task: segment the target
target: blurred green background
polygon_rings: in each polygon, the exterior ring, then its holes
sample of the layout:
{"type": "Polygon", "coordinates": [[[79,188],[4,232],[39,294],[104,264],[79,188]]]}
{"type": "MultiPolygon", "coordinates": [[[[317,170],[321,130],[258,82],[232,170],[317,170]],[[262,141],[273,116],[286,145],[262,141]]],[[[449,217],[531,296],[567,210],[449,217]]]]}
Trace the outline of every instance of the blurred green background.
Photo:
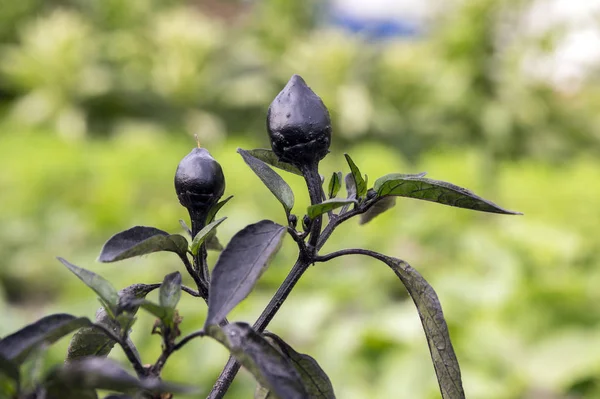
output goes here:
{"type": "MultiPolygon", "coordinates": [[[[525,213],[523,217],[489,215],[407,199],[363,227],[353,220],[337,232],[322,252],[348,247],[364,247],[404,259],[423,274],[439,293],[461,366],[467,397],[478,399],[600,398],[600,112],[600,63],[588,63],[580,73],[557,79],[548,71],[564,43],[583,22],[557,21],[532,30],[531,16],[546,19],[538,0],[477,0],[431,1],[423,31],[410,37],[375,38],[331,23],[331,11],[324,2],[276,0],[249,1],[170,0],[0,0],[0,337],[52,311],[93,317],[98,304],[94,294],[54,259],[56,255],[104,275],[119,289],[135,282],[158,283],[166,273],[184,269],[172,254],[159,254],[113,264],[96,263],[102,243],[113,234],[135,225],[151,225],[172,232],[182,232],[178,220],[187,218],[174,193],[172,178],[178,161],[194,147],[193,133],[222,164],[227,180],[226,195],[236,196],[221,212],[230,218],[218,230],[223,244],[242,227],[265,217],[284,223],[281,207],[235,152],[236,148],[269,147],[264,125],[267,106],[293,73],[301,74],[331,110],[334,129],[332,152],[322,163],[321,174],[347,169],[342,153],[348,152],[371,180],[389,172],[428,172],[430,177],[459,184],[507,208],[525,213]]],[[[339,398],[438,398],[439,392],[418,316],[402,285],[385,266],[364,258],[345,257],[310,269],[269,327],[300,351],[313,355],[330,376],[339,398]]],[[[169,359],[164,378],[199,386],[205,398],[228,355],[218,343],[198,339],[169,359]]],[[[229,318],[252,323],[290,269],[295,257],[295,244],[288,239],[252,295],[229,318]]],[[[153,318],[142,313],[133,333],[145,363],[154,362],[160,350],[159,337],[150,335],[153,318]]],[[[201,327],[206,313],[204,303],[184,295],[180,309],[183,334],[201,327]]],[[[242,371],[227,397],[251,397],[255,383],[242,371]]],[[[308,202],[301,178],[285,173],[297,196],[296,214],[303,215],[308,202]]],[[[62,340],[48,353],[47,366],[60,362],[69,339],[62,340]]],[[[590,29],[598,29],[600,19],[591,18],[590,29]]],[[[111,356],[124,361],[118,347],[111,356]]]]}

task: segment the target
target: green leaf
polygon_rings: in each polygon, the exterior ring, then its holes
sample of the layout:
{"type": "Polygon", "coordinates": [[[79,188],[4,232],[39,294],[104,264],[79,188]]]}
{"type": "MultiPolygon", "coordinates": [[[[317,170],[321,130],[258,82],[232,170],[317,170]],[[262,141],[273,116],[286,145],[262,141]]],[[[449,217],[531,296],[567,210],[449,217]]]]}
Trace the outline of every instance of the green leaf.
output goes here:
{"type": "Polygon", "coordinates": [[[385,262],[394,271],[406,288],[417,308],[429,347],[431,356],[443,399],[464,399],[465,395],[462,385],[460,368],[450,338],[448,329],[437,294],[429,284],[418,272],[405,262],[395,258],[384,256],[385,262]]]}
{"type": "Polygon", "coordinates": [[[129,258],[161,251],[174,252],[181,255],[185,255],[188,248],[188,242],[182,235],[176,234],[171,235],[166,232],[152,227],[140,226],[136,226],[112,236],[107,242],[102,249],[98,260],[101,262],[113,262],[129,258]]]}
{"type": "Polygon", "coordinates": [[[232,195],[212,206],[208,213],[206,221],[208,223],[212,223],[215,218],[218,212],[227,202],[233,198],[233,196],[232,195]]]}
{"type": "Polygon", "coordinates": [[[110,282],[99,275],[88,270],[81,268],[70,263],[64,259],[59,257],[58,260],[62,263],[89,287],[95,291],[103,302],[108,306],[113,315],[116,315],[117,311],[119,297],[117,292],[110,282]]]}
{"type": "Polygon", "coordinates": [[[358,198],[362,197],[366,194],[367,190],[367,184],[361,173],[359,169],[348,154],[344,154],[348,164],[351,170],[351,173],[353,177],[356,189],[356,194],[358,198]]]}
{"type": "Polygon", "coordinates": [[[255,173],[273,194],[283,206],[287,215],[289,215],[294,205],[294,195],[288,184],[275,172],[266,164],[262,161],[254,157],[244,150],[238,147],[238,152],[242,157],[246,163],[255,173]]]}
{"type": "Polygon", "coordinates": [[[157,393],[169,392],[174,393],[186,393],[188,394],[198,392],[195,388],[182,386],[163,382],[158,378],[148,378],[141,380],[131,375],[118,364],[107,358],[89,357],[87,358],[79,359],[58,367],[51,371],[47,377],[46,382],[55,392],[59,392],[66,387],[69,389],[101,389],[120,392],[128,392],[136,390],[148,390],[157,393]]]}
{"type": "Polygon", "coordinates": [[[21,392],[30,392],[35,390],[45,374],[45,365],[47,362],[47,356],[49,345],[42,344],[34,348],[28,355],[24,362],[19,367],[21,377],[20,386],[21,392]]]}
{"type": "MultiPolygon", "coordinates": [[[[91,356],[106,357],[117,343],[110,338],[101,330],[93,326],[80,328],[73,336],[70,341],[67,351],[66,361],[68,362],[80,358],[91,356]]],[[[100,324],[120,336],[120,324],[113,320],[103,307],[96,312],[96,323],[100,324]]]]}
{"type": "Polygon", "coordinates": [[[420,177],[406,177],[406,175],[390,174],[380,178],[375,182],[374,189],[380,196],[399,196],[412,198],[439,203],[446,205],[486,212],[505,214],[522,214],[504,209],[493,203],[480,197],[468,190],[446,182],[420,177]]]}
{"type": "Polygon", "coordinates": [[[247,370],[251,372],[259,383],[273,392],[278,398],[293,399],[305,399],[309,397],[300,375],[293,366],[291,362],[246,323],[232,323],[220,328],[214,325],[210,326],[207,331],[209,335],[217,340],[229,349],[231,353],[247,370]]]}
{"type": "Polygon", "coordinates": [[[334,172],[330,180],[328,191],[328,195],[330,199],[335,198],[341,187],[342,172],[334,172]]]}
{"type": "Polygon", "coordinates": [[[186,232],[191,236],[192,234],[191,230],[184,220],[181,220],[180,218],[179,222],[183,230],[186,232]]]}
{"type": "Polygon", "coordinates": [[[214,221],[207,225],[198,232],[194,238],[190,249],[193,255],[197,255],[199,249],[202,244],[211,232],[224,221],[226,217],[221,218],[221,219],[214,221]]]}
{"type": "Polygon", "coordinates": [[[34,349],[43,344],[49,345],[66,335],[80,328],[91,324],[90,320],[86,318],[80,318],[67,314],[54,314],[45,317],[0,340],[0,355],[16,364],[21,364],[34,349]]]}
{"type": "Polygon", "coordinates": [[[307,215],[312,219],[313,219],[325,213],[337,208],[347,205],[356,203],[356,200],[350,199],[338,199],[334,198],[334,199],[327,200],[319,204],[314,205],[307,207],[307,215]]]}
{"type": "Polygon", "coordinates": [[[174,312],[171,308],[159,305],[147,300],[143,299],[142,300],[138,300],[137,304],[142,308],[158,318],[165,324],[169,326],[173,325],[173,318],[174,312]]]}
{"type": "Polygon", "coordinates": [[[280,161],[276,154],[272,150],[266,149],[254,149],[245,151],[252,156],[270,165],[278,168],[295,174],[301,176],[303,176],[302,172],[296,167],[291,164],[284,162],[280,161]]]}
{"type": "Polygon", "coordinates": [[[181,285],[182,279],[181,275],[178,271],[173,273],[166,275],[160,288],[159,297],[159,303],[162,307],[169,308],[173,310],[175,309],[180,299],[181,295],[181,285]]]}
{"type": "Polygon", "coordinates": [[[218,324],[224,319],[231,310],[249,294],[270,260],[279,248],[286,230],[285,227],[268,220],[264,220],[257,223],[249,225],[234,235],[230,242],[221,254],[214,268],[210,284],[209,292],[208,315],[205,325],[218,324]]]}
{"type": "Polygon", "coordinates": [[[396,203],[396,197],[392,196],[378,198],[375,203],[364,213],[360,215],[359,224],[366,224],[374,218],[384,212],[394,207],[396,203]]]}
{"type": "Polygon", "coordinates": [[[308,392],[308,398],[313,399],[335,399],[334,389],[329,378],[323,369],[319,365],[315,359],[308,355],[297,352],[283,340],[275,334],[270,332],[265,332],[263,335],[268,342],[277,349],[287,358],[291,361],[294,367],[300,375],[305,388],[308,392]]]}

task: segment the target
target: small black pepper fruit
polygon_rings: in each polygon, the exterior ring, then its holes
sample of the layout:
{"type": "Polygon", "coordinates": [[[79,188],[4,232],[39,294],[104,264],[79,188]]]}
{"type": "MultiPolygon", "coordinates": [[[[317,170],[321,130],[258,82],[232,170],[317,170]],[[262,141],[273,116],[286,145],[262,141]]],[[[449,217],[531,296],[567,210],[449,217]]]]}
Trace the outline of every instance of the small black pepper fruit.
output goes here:
{"type": "Polygon", "coordinates": [[[302,225],[304,232],[309,232],[312,224],[312,220],[307,216],[309,215],[304,215],[302,222],[302,225]]]}
{"type": "Polygon", "coordinates": [[[301,168],[307,165],[314,165],[327,155],[331,140],[331,121],[329,113],[322,101],[306,84],[304,80],[298,75],[293,75],[287,84],[270,105],[267,116],[267,129],[270,137],[272,149],[281,161],[287,162],[301,168]]]}
{"type": "MultiPolygon", "coordinates": [[[[194,148],[187,156],[182,159],[177,168],[174,180],[176,192],[179,200],[182,205],[188,209],[193,219],[195,215],[206,215],[210,208],[217,203],[223,194],[225,189],[225,180],[221,166],[210,154],[205,148],[194,148]]],[[[200,224],[204,224],[203,220],[200,224]]]]}
{"type": "Polygon", "coordinates": [[[295,229],[297,225],[297,216],[293,214],[292,214],[288,216],[288,222],[291,227],[295,229]]]}

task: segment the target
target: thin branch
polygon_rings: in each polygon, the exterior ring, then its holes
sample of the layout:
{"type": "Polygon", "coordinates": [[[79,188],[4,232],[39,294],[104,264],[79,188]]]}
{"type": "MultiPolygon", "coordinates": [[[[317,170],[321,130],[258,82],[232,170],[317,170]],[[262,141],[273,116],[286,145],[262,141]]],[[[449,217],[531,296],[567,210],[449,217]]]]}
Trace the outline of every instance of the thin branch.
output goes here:
{"type": "Polygon", "coordinates": [[[302,236],[300,236],[296,230],[291,227],[287,226],[287,231],[295,242],[297,243],[300,251],[302,252],[306,252],[307,250],[306,245],[304,241],[302,236]]]}
{"type": "Polygon", "coordinates": [[[206,336],[204,330],[200,330],[189,334],[183,338],[176,344],[174,346],[172,349],[173,352],[179,350],[191,340],[197,337],[202,337],[206,336]]]}
{"type": "Polygon", "coordinates": [[[119,344],[122,348],[126,356],[136,372],[137,376],[141,378],[146,377],[147,373],[146,369],[143,366],[138,358],[135,354],[135,350],[130,346],[128,340],[123,340],[112,331],[104,326],[97,323],[92,326],[102,331],[105,335],[113,340],[119,344]]]}
{"type": "MultiPolygon", "coordinates": [[[[302,172],[308,189],[311,205],[315,205],[321,203],[323,199],[322,194],[323,192],[321,179],[318,170],[318,162],[313,165],[309,165],[302,168],[302,172]]],[[[316,251],[317,242],[321,233],[322,221],[322,216],[318,216],[311,222],[310,236],[308,244],[309,247],[316,251]]]]}
{"type": "Polygon", "coordinates": [[[194,290],[191,288],[184,285],[181,286],[182,291],[183,291],[194,297],[201,297],[200,293],[198,291],[194,290]]]}
{"type": "Polygon", "coordinates": [[[153,375],[157,377],[159,376],[167,360],[173,351],[173,346],[168,337],[171,333],[170,329],[163,325],[164,330],[161,331],[163,342],[163,350],[161,354],[153,366],[151,367],[150,372],[153,375]]]}
{"type": "Polygon", "coordinates": [[[205,243],[202,243],[198,249],[198,253],[194,258],[195,264],[195,268],[200,274],[200,280],[204,282],[208,288],[208,281],[210,281],[210,275],[207,258],[207,251],[205,243]]]}
{"type": "Polygon", "coordinates": [[[312,262],[306,259],[301,255],[298,259],[290,272],[269,303],[265,309],[254,324],[253,327],[257,332],[263,332],[277,312],[283,303],[287,298],[296,284],[312,262]]]}
{"type": "Polygon", "coordinates": [[[207,397],[207,399],[222,399],[225,395],[230,386],[238,372],[241,366],[239,362],[232,356],[230,356],[224,368],[219,377],[213,386],[211,391],[207,397]]]}
{"type": "MultiPolygon", "coordinates": [[[[159,376],[167,361],[172,354],[180,349],[190,341],[197,337],[201,337],[205,336],[204,330],[199,330],[189,334],[180,340],[178,343],[174,344],[165,339],[163,334],[163,350],[161,354],[152,368],[151,371],[155,376],[159,376]]],[[[225,320],[225,324],[227,324],[227,320],[225,320]]]]}
{"type": "Polygon", "coordinates": [[[364,249],[352,248],[350,249],[345,249],[333,252],[322,256],[318,256],[314,258],[314,262],[325,262],[341,256],[350,255],[364,255],[369,256],[384,262],[388,259],[385,256],[374,251],[364,249]]]}
{"type": "Polygon", "coordinates": [[[201,280],[197,272],[195,271],[186,255],[180,254],[180,258],[184,264],[188,273],[192,278],[196,284],[198,289],[199,296],[206,300],[208,299],[208,289],[205,282],[201,280]]]}

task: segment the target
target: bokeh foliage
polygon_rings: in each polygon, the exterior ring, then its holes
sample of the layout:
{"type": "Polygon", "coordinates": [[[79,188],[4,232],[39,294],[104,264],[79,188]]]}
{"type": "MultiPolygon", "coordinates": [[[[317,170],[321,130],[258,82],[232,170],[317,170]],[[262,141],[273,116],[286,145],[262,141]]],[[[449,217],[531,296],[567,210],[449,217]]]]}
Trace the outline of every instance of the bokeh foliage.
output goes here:
{"type": "Polygon", "coordinates": [[[487,150],[490,159],[532,156],[560,162],[583,149],[597,151],[600,138],[593,127],[598,120],[594,113],[599,91],[592,75],[577,95],[558,91],[546,81],[522,72],[527,59],[550,52],[561,36],[551,29],[531,34],[522,16],[531,2],[524,0],[486,0],[446,2],[433,17],[423,38],[374,41],[360,35],[349,35],[325,25],[326,7],[318,2],[261,1],[254,4],[180,0],[131,2],[120,0],[99,1],[77,0],[54,1],[30,0],[3,3],[0,24],[0,104],[8,120],[18,125],[49,127],[65,137],[116,134],[136,126],[170,131],[183,129],[201,135],[206,142],[221,139],[227,134],[238,133],[260,135],[264,126],[264,109],[293,72],[302,75],[330,108],[341,142],[374,137],[397,146],[404,155],[414,160],[421,152],[445,144],[457,147],[474,146],[487,150]]]}
{"type": "MultiPolygon", "coordinates": [[[[469,0],[436,14],[424,39],[376,42],[324,26],[322,9],[305,6],[309,3],[269,0],[250,6],[227,1],[224,9],[207,8],[204,2],[103,0],[1,1],[0,17],[0,249],[0,337],[53,310],[92,317],[98,304],[94,297],[53,258],[58,255],[104,275],[118,288],[137,282],[155,283],[180,266],[168,253],[110,265],[94,264],[103,241],[116,232],[141,223],[180,233],[179,219],[187,216],[174,195],[173,176],[177,163],[194,145],[189,135],[195,132],[223,166],[228,183],[226,194],[236,196],[221,212],[230,218],[218,228],[223,244],[240,228],[265,217],[284,223],[280,207],[236,153],[236,148],[264,147],[267,143],[264,121],[267,105],[293,73],[300,73],[331,109],[335,147],[321,168],[324,175],[346,168],[341,149],[346,149],[371,180],[390,172],[428,172],[428,176],[462,185],[502,205],[525,213],[524,217],[497,217],[400,198],[395,209],[364,226],[352,223],[352,232],[337,231],[324,251],[360,245],[405,259],[429,280],[440,296],[462,368],[468,398],[600,397],[600,269],[598,128],[599,81],[592,75],[576,93],[567,93],[521,71],[524,57],[547,51],[548,36],[528,36],[517,17],[527,1],[469,0]]],[[[313,354],[330,376],[340,398],[389,397],[434,398],[439,395],[419,321],[402,287],[385,267],[362,258],[347,258],[310,269],[270,328],[301,351],[313,354]]],[[[228,355],[222,347],[200,340],[170,360],[164,378],[195,383],[207,392],[228,355]]],[[[288,239],[255,293],[234,313],[235,319],[253,321],[292,265],[294,244],[288,239]]],[[[143,316],[133,332],[150,362],[158,355],[159,339],[149,334],[153,320],[143,316]]],[[[202,325],[207,311],[185,296],[180,303],[184,333],[202,325]]],[[[252,390],[252,378],[242,374],[230,397],[239,397],[252,390]]],[[[47,363],[58,362],[67,350],[65,341],[51,352],[47,363]]],[[[302,178],[285,173],[295,192],[302,192],[302,178]]],[[[299,195],[293,212],[303,214],[309,199],[299,195]]]]}

